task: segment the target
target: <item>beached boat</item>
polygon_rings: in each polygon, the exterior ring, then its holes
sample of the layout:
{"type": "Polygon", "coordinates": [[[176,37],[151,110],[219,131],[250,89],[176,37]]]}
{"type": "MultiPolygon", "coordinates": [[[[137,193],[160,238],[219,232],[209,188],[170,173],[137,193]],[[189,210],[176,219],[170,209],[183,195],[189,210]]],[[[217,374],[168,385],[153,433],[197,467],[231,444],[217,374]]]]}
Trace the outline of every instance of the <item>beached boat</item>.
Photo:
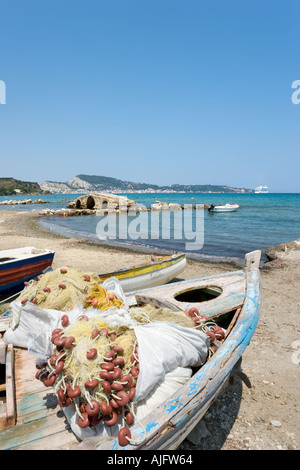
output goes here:
{"type": "Polygon", "coordinates": [[[109,273],[99,274],[100,282],[103,282],[111,277],[116,277],[119,281],[122,288],[125,293],[132,291],[165,284],[172,280],[186,268],[186,258],[185,254],[181,253],[168,256],[160,257],[147,262],[109,273]]]}
{"type": "Polygon", "coordinates": [[[52,265],[55,252],[47,249],[38,249],[34,247],[24,247],[20,248],[0,251],[0,295],[6,294],[22,290],[24,286],[24,282],[28,281],[40,274],[46,269],[52,265]]]}
{"type": "Polygon", "coordinates": [[[229,212],[236,211],[239,207],[239,205],[237,204],[227,204],[223,205],[215,205],[217,206],[211,205],[208,209],[208,211],[211,212],[229,212]]]}
{"type": "Polygon", "coordinates": [[[122,447],[116,438],[108,437],[89,437],[79,444],[75,436],[67,429],[64,415],[57,412],[57,396],[44,386],[41,381],[31,379],[36,374],[35,357],[30,356],[27,350],[7,346],[8,370],[7,407],[6,414],[2,411],[0,442],[0,449],[35,450],[39,449],[116,450],[175,450],[201,419],[213,401],[223,389],[236,369],[240,367],[241,358],[254,333],[260,314],[262,296],[259,270],[260,250],[246,255],[244,269],[214,276],[210,276],[137,291],[126,294],[130,306],[142,305],[150,303],[158,307],[164,306],[178,312],[195,306],[198,311],[224,328],[226,336],[221,340],[212,342],[215,351],[201,367],[194,369],[191,378],[166,400],[154,409],[145,417],[131,427],[131,435],[141,443],[137,445],[129,444],[122,447]],[[10,366],[14,354],[14,367],[10,366]]]}

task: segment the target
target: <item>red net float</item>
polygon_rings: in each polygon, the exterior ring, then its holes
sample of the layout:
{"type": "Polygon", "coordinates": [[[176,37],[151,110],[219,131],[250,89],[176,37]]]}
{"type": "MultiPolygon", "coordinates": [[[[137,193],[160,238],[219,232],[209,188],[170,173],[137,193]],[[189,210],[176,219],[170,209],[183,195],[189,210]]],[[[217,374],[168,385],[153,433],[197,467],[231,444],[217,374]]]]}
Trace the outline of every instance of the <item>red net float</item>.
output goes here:
{"type": "Polygon", "coordinates": [[[100,330],[96,328],[96,329],[93,330],[91,335],[92,339],[95,339],[98,335],[99,337],[100,331],[100,330]]]}
{"type": "Polygon", "coordinates": [[[65,340],[64,346],[68,349],[72,349],[75,345],[75,341],[76,341],[74,337],[72,336],[68,337],[65,340]]]}
{"type": "Polygon", "coordinates": [[[131,401],[135,395],[136,391],[136,390],[133,386],[129,391],[128,395],[129,397],[129,401],[131,401]]]}
{"type": "Polygon", "coordinates": [[[118,441],[121,446],[125,446],[128,445],[129,442],[127,438],[131,438],[131,433],[129,429],[130,428],[124,427],[122,428],[121,428],[118,434],[118,441]]]}
{"type": "Polygon", "coordinates": [[[116,366],[123,367],[125,363],[124,359],[121,357],[117,357],[117,358],[113,360],[113,364],[116,366]]]}
{"type": "Polygon", "coordinates": [[[56,374],[60,374],[62,371],[64,367],[64,361],[59,361],[56,366],[55,368],[55,372],[56,374]]]}
{"type": "Polygon", "coordinates": [[[115,360],[116,356],[116,353],[114,351],[110,350],[111,351],[107,351],[104,356],[104,360],[109,362],[115,360]]]}
{"type": "Polygon", "coordinates": [[[138,377],[139,373],[138,369],[136,367],[132,367],[131,370],[130,370],[133,377],[136,378],[138,377]]]}
{"type": "Polygon", "coordinates": [[[86,413],[82,413],[81,416],[78,416],[77,425],[78,423],[79,427],[84,428],[88,427],[90,424],[89,415],[86,413]]]}
{"type": "Polygon", "coordinates": [[[126,391],[122,390],[123,391],[119,391],[116,396],[118,397],[118,398],[117,402],[119,406],[124,406],[128,403],[129,399],[129,397],[126,391]]]}
{"type": "Polygon", "coordinates": [[[96,379],[92,379],[94,380],[89,380],[85,382],[85,387],[91,389],[93,389],[97,387],[99,383],[100,382],[96,379]]]}
{"type": "Polygon", "coordinates": [[[111,373],[107,371],[103,370],[101,370],[99,376],[100,374],[100,378],[105,380],[109,382],[112,382],[114,380],[111,373]]]}
{"type": "Polygon", "coordinates": [[[81,391],[80,387],[77,384],[74,388],[70,387],[71,388],[67,388],[67,393],[70,398],[75,398],[80,395],[81,391]]]}
{"type": "Polygon", "coordinates": [[[100,411],[100,403],[95,400],[91,400],[91,402],[86,404],[86,413],[90,416],[97,416],[100,411]]]}
{"type": "Polygon", "coordinates": [[[112,415],[105,415],[103,419],[106,425],[108,426],[112,426],[116,424],[118,419],[118,416],[116,412],[114,411],[110,414],[112,415]]]}
{"type": "Polygon", "coordinates": [[[79,321],[88,321],[89,320],[88,316],[84,315],[80,315],[77,319],[79,321]]]}
{"type": "Polygon", "coordinates": [[[114,381],[111,385],[111,389],[115,391],[119,391],[123,390],[123,385],[119,383],[115,382],[114,381]]]}
{"type": "Polygon", "coordinates": [[[126,374],[121,377],[120,382],[122,382],[122,383],[125,389],[126,388],[130,388],[132,386],[133,380],[132,376],[128,374],[126,374]]]}
{"type": "Polygon", "coordinates": [[[109,394],[111,393],[111,386],[109,382],[110,381],[104,380],[102,382],[102,386],[105,391],[109,394]]]}
{"type": "Polygon", "coordinates": [[[64,391],[63,391],[60,387],[57,392],[58,399],[62,402],[64,402],[66,398],[64,391]]]}
{"type": "Polygon", "coordinates": [[[96,348],[92,348],[88,351],[87,351],[86,355],[87,359],[91,360],[95,358],[97,355],[97,350],[96,348]]]}
{"type": "Polygon", "coordinates": [[[134,419],[133,415],[130,411],[126,411],[125,414],[125,420],[127,424],[128,425],[132,425],[134,421],[134,419]]]}
{"type": "Polygon", "coordinates": [[[110,372],[111,377],[113,381],[116,381],[122,374],[122,372],[120,368],[119,367],[115,367],[113,371],[114,372],[110,372]]]}
{"type": "Polygon", "coordinates": [[[68,323],[69,321],[68,315],[63,315],[61,319],[61,323],[64,328],[68,323]]]}
{"type": "Polygon", "coordinates": [[[109,404],[105,401],[103,401],[100,405],[101,411],[102,411],[104,415],[111,415],[113,411],[112,406],[113,405],[109,404]]]}
{"type": "Polygon", "coordinates": [[[110,371],[114,370],[114,364],[111,362],[107,363],[102,363],[101,366],[102,369],[108,371],[110,371]]]}

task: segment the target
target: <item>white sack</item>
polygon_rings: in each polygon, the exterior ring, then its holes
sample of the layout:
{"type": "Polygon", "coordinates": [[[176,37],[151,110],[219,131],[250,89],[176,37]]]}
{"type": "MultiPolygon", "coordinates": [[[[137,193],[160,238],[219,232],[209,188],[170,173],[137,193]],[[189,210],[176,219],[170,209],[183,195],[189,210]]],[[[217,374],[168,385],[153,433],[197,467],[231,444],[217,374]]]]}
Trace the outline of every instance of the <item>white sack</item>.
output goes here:
{"type": "Polygon", "coordinates": [[[145,399],[141,400],[137,403],[136,418],[138,420],[140,420],[146,416],[158,406],[163,403],[174,394],[177,390],[188,382],[192,375],[192,368],[184,368],[178,367],[170,372],[166,374],[164,380],[162,380],[154,387],[150,393],[145,399]]]}
{"type": "Polygon", "coordinates": [[[196,367],[201,365],[206,361],[209,345],[209,339],[207,335],[201,331],[168,322],[157,322],[135,327],[134,329],[138,342],[138,348],[140,367],[140,371],[135,394],[134,401],[138,401],[144,399],[151,391],[156,384],[165,378],[165,374],[179,367],[196,367]]]}

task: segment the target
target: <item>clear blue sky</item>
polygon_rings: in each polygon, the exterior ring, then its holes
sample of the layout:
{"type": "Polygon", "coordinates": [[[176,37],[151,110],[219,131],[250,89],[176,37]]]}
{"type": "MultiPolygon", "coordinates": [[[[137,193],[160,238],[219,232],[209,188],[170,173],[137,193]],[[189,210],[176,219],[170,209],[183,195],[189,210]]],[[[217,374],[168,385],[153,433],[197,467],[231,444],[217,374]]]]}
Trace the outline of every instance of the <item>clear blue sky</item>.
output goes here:
{"type": "Polygon", "coordinates": [[[251,188],[261,183],[270,186],[272,192],[300,192],[299,176],[300,172],[300,106],[292,103],[292,82],[300,79],[300,1],[287,0],[90,0],[0,0],[0,79],[6,83],[6,104],[0,104],[0,176],[8,176],[41,183],[45,180],[65,181],[80,173],[111,176],[126,180],[161,184],[221,184],[251,188]]]}

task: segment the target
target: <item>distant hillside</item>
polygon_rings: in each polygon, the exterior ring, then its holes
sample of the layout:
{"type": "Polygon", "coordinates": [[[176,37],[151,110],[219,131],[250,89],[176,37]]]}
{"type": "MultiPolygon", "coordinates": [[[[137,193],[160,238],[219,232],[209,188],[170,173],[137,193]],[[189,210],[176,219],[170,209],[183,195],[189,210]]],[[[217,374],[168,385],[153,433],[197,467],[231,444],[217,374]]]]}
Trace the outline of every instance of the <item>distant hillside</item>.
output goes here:
{"type": "Polygon", "coordinates": [[[157,192],[184,192],[191,193],[202,192],[206,193],[210,192],[225,193],[250,193],[254,191],[252,190],[244,188],[235,188],[227,186],[217,185],[185,185],[175,184],[167,186],[161,186],[139,182],[140,183],[125,181],[111,177],[91,175],[85,175],[81,174],[70,180],[65,183],[60,182],[46,181],[40,187],[45,191],[58,194],[76,193],[99,192],[125,193],[144,192],[154,193],[157,192]]]}
{"type": "Polygon", "coordinates": [[[6,195],[29,194],[43,194],[44,192],[40,186],[37,182],[29,182],[25,181],[17,180],[11,177],[0,178],[0,195],[6,196],[6,195]]]}

